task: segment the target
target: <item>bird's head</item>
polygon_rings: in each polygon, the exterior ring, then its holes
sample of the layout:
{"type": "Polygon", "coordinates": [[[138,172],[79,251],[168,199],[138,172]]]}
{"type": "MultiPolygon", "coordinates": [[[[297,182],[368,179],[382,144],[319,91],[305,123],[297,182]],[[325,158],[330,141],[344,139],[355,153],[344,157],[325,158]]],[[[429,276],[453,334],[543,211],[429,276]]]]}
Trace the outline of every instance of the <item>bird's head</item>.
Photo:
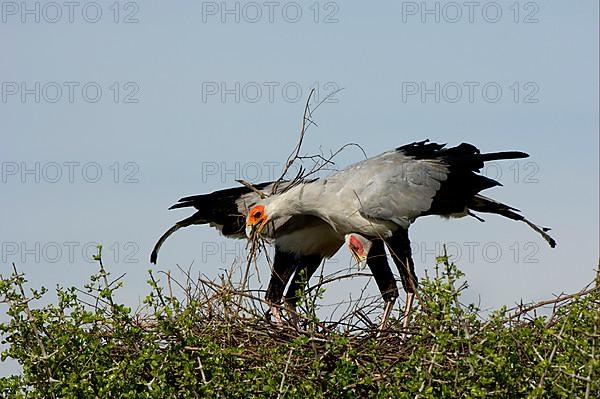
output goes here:
{"type": "Polygon", "coordinates": [[[251,207],[246,218],[246,234],[249,238],[255,233],[260,234],[266,225],[272,218],[268,217],[270,216],[267,212],[267,207],[262,204],[258,204],[251,207]]]}
{"type": "Polygon", "coordinates": [[[345,235],[345,242],[352,255],[355,260],[359,263],[366,261],[367,257],[373,243],[368,239],[361,235],[356,233],[352,233],[345,235]]]}

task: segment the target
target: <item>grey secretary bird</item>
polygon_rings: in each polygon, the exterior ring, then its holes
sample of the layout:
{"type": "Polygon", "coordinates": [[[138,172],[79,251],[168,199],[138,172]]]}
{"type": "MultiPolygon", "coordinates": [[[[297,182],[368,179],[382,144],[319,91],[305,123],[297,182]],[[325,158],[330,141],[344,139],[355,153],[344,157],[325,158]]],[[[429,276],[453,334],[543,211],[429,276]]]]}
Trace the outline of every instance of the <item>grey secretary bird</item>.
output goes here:
{"type": "MultiPolygon", "coordinates": [[[[337,234],[330,225],[315,217],[308,215],[301,215],[287,218],[280,218],[273,228],[264,231],[270,238],[274,238],[275,253],[270,281],[265,296],[269,306],[269,310],[277,324],[283,323],[279,306],[283,298],[286,285],[294,275],[285,295],[284,304],[293,320],[297,324],[296,307],[297,293],[303,291],[308,280],[317,270],[323,259],[333,256],[344,243],[344,236],[337,234]]],[[[169,209],[193,207],[197,210],[193,215],[178,222],[164,233],[157,242],[150,257],[150,261],[155,264],[161,247],[166,240],[179,229],[193,225],[202,225],[207,224],[218,229],[224,236],[232,238],[246,238],[244,231],[246,216],[249,209],[261,199],[259,192],[271,193],[276,182],[265,182],[254,186],[256,192],[247,187],[238,187],[221,190],[206,194],[181,198],[177,204],[173,205],[169,209]]],[[[372,272],[385,300],[389,301],[398,296],[395,280],[387,261],[384,248],[380,246],[380,256],[367,259],[367,265],[371,268],[372,272]]],[[[281,192],[289,188],[289,182],[281,182],[275,192],[281,192]]],[[[369,252],[374,255],[379,248],[374,248],[369,252]]]]}
{"type": "Polygon", "coordinates": [[[522,221],[538,233],[553,247],[557,244],[547,233],[549,229],[535,225],[519,213],[517,209],[483,196],[479,192],[501,184],[478,173],[486,161],[527,158],[527,153],[513,151],[482,154],[477,148],[470,144],[464,143],[452,148],[426,140],[406,145],[354,164],[321,180],[299,184],[282,193],[260,200],[250,208],[246,220],[246,235],[260,234],[272,224],[282,219],[305,217],[315,218],[330,226],[335,233],[344,237],[349,248],[358,259],[367,259],[380,288],[388,286],[386,302],[380,328],[384,327],[398,294],[395,282],[387,281],[389,268],[376,266],[385,262],[384,245],[388,247],[399,273],[407,298],[404,313],[404,326],[407,327],[409,313],[418,281],[414,269],[408,232],[409,227],[419,216],[436,215],[444,217],[456,217],[471,216],[483,221],[475,212],[497,214],[513,220],[522,221]]]}

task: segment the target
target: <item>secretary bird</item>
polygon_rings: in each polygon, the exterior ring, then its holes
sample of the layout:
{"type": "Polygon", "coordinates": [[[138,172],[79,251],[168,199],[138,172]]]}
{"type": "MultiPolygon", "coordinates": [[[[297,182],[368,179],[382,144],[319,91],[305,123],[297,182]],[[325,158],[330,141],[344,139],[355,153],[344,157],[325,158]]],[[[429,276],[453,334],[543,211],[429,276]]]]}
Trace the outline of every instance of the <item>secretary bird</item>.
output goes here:
{"type": "MultiPolygon", "coordinates": [[[[478,192],[502,184],[479,173],[485,162],[489,161],[526,158],[528,154],[516,151],[481,154],[475,146],[465,143],[451,148],[426,140],[405,145],[352,165],[323,179],[299,184],[285,191],[260,200],[250,208],[246,220],[246,234],[250,237],[263,231],[268,226],[291,217],[307,217],[316,218],[330,226],[334,232],[345,237],[346,242],[353,255],[371,262],[373,275],[380,280],[384,280],[374,262],[384,252],[385,243],[399,272],[403,287],[407,294],[404,316],[404,328],[408,323],[408,317],[418,282],[414,269],[408,232],[409,226],[419,217],[427,215],[438,215],[444,217],[458,217],[471,216],[483,222],[474,212],[492,213],[525,223],[543,237],[553,248],[557,243],[546,233],[549,229],[535,225],[519,213],[517,209],[483,196],[478,192]],[[373,245],[365,247],[363,238],[373,245]]],[[[396,298],[392,295],[385,299],[385,306],[380,328],[384,328],[396,298]]]]}
{"type": "MultiPolygon", "coordinates": [[[[279,308],[285,288],[293,274],[295,274],[285,294],[285,306],[293,320],[297,323],[296,303],[298,299],[297,293],[303,291],[308,280],[317,270],[323,259],[333,256],[344,243],[344,236],[335,232],[330,225],[315,217],[308,215],[300,215],[287,218],[280,218],[266,235],[274,239],[275,253],[270,281],[265,296],[269,306],[269,310],[277,324],[281,324],[282,320],[279,308]]],[[[193,215],[176,223],[159,238],[150,256],[150,261],[155,264],[161,247],[168,237],[181,228],[190,226],[207,224],[218,229],[224,236],[232,238],[246,238],[244,231],[247,210],[261,199],[260,190],[271,193],[276,185],[275,191],[279,192],[289,188],[289,183],[266,182],[254,186],[254,190],[248,187],[238,187],[221,190],[206,194],[181,198],[178,203],[168,209],[174,209],[192,207],[197,210],[193,215]]],[[[390,301],[399,296],[393,274],[388,264],[383,245],[376,244],[371,250],[369,259],[365,258],[367,264],[371,270],[385,300],[390,301]]]]}

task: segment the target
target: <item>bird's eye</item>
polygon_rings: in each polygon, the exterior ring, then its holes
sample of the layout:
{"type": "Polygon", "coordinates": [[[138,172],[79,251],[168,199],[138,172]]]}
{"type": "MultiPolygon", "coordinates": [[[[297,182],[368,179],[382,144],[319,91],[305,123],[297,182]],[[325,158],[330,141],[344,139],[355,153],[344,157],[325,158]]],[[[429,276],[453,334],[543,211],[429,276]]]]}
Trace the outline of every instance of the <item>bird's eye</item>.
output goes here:
{"type": "Polygon", "coordinates": [[[262,215],[260,211],[258,211],[254,213],[254,217],[256,218],[260,218],[262,215]]]}

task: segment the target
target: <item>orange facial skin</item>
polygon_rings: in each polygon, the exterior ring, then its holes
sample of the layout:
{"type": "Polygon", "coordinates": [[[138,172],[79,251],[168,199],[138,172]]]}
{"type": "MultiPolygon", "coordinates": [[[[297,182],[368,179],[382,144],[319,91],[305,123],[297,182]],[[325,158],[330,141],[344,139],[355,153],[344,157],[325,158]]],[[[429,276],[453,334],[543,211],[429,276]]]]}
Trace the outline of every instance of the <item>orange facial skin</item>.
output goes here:
{"type": "Polygon", "coordinates": [[[265,207],[262,205],[256,205],[250,209],[247,219],[247,227],[257,228],[257,232],[260,233],[266,224],[267,218],[265,211],[265,207]]]}

